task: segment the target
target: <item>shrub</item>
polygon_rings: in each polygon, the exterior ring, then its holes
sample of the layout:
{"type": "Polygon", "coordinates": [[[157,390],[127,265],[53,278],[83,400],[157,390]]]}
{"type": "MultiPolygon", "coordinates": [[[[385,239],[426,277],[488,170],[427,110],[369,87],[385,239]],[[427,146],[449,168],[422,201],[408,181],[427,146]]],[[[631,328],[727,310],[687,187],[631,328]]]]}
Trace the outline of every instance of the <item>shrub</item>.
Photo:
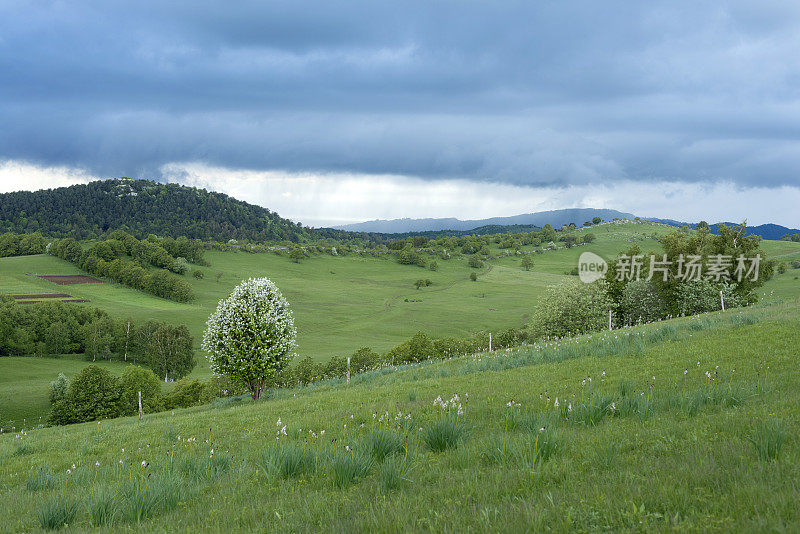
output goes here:
{"type": "Polygon", "coordinates": [[[624,320],[626,324],[646,323],[653,322],[662,318],[666,312],[666,302],[659,294],[655,285],[648,281],[643,279],[639,279],[626,284],[622,291],[621,308],[624,320]]]}
{"type": "Polygon", "coordinates": [[[202,270],[199,269],[195,269],[192,274],[195,279],[202,279],[204,278],[204,274],[202,270]]]}
{"type": "Polygon", "coordinates": [[[605,281],[601,280],[590,284],[585,284],[578,281],[569,281],[549,288],[539,302],[534,310],[532,319],[528,327],[534,337],[554,336],[561,337],[589,332],[603,329],[608,323],[608,312],[613,306],[612,302],[607,293],[605,281]]]}
{"type": "Polygon", "coordinates": [[[690,315],[721,310],[720,291],[722,291],[726,309],[738,307],[743,303],[734,291],[734,286],[727,284],[715,284],[708,280],[702,279],[684,282],[678,285],[675,290],[675,300],[678,311],[683,314],[690,315]]]}
{"type": "Polygon", "coordinates": [[[477,282],[477,273],[473,272],[471,272],[469,277],[471,281],[475,282],[476,280],[477,282]]]}
{"type": "Polygon", "coordinates": [[[480,269],[484,267],[484,263],[480,258],[475,255],[469,257],[468,263],[469,267],[476,269],[480,269]]]}
{"type": "Polygon", "coordinates": [[[59,425],[117,417],[121,412],[119,380],[105,369],[94,365],[88,365],[71,381],[66,396],[54,404],[48,419],[48,423],[59,425]]]}
{"type": "Polygon", "coordinates": [[[208,319],[202,346],[208,353],[212,371],[216,374],[230,376],[247,384],[253,398],[259,399],[267,380],[276,378],[287,365],[294,354],[296,332],[292,315],[288,303],[276,286],[267,278],[247,280],[239,284],[229,297],[220,301],[217,308],[208,319]]]}
{"type": "Polygon", "coordinates": [[[374,368],[379,365],[381,359],[380,355],[369,347],[362,347],[355,351],[351,357],[351,372],[363,372],[374,368]]]}
{"type": "Polygon", "coordinates": [[[211,401],[213,396],[212,388],[208,388],[204,383],[196,379],[191,381],[186,378],[176,382],[172,390],[164,396],[164,405],[166,409],[173,409],[179,407],[188,407],[195,406],[207,403],[211,401]]]}
{"type": "Polygon", "coordinates": [[[138,392],[141,391],[143,409],[145,413],[153,413],[162,409],[161,388],[161,383],[152,370],[133,365],[126,368],[123,372],[120,378],[121,398],[121,410],[123,415],[133,415],[138,413],[138,392]]]}
{"type": "Polygon", "coordinates": [[[59,373],[56,379],[50,383],[50,400],[51,404],[63,399],[66,395],[69,387],[70,381],[63,373],[59,373]]]}

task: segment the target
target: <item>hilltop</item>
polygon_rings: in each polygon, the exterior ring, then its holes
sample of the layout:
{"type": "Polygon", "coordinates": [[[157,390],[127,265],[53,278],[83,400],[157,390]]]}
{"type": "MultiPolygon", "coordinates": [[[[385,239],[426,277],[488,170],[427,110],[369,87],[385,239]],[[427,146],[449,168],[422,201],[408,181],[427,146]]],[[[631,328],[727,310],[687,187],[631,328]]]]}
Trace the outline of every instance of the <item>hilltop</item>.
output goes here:
{"type": "Polygon", "coordinates": [[[31,192],[27,191],[0,194],[0,232],[40,232],[50,236],[84,238],[95,237],[116,229],[123,229],[140,239],[150,234],[218,241],[238,240],[271,241],[286,240],[300,242],[317,237],[335,236],[343,233],[334,231],[320,232],[290,221],[265,208],[241,201],[224,194],[186,186],[123,178],[98,181],[66,187],[31,192]]]}

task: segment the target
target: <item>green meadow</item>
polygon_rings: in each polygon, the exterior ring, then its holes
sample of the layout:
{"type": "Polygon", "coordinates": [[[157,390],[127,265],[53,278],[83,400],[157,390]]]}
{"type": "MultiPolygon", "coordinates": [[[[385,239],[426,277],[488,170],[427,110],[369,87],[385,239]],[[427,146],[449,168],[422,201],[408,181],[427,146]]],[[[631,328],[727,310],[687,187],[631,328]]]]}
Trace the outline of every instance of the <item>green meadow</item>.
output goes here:
{"type": "Polygon", "coordinates": [[[50,528],[92,532],[415,531],[598,531],[783,532],[799,530],[800,434],[800,375],[796,372],[800,314],[796,301],[680,319],[569,340],[358,374],[349,386],[339,379],[293,390],[275,392],[258,402],[235,398],[217,400],[211,405],[131,418],[44,429],[0,436],[0,508],[5,532],[34,532],[50,528]]]}
{"type": "MultiPolygon", "coordinates": [[[[519,256],[505,256],[495,243],[489,252],[498,258],[487,261],[476,282],[470,281],[466,257],[436,258],[439,268],[436,272],[421,267],[397,264],[394,257],[351,254],[346,256],[313,255],[297,263],[273,253],[257,254],[209,251],[205,254],[210,266],[198,268],[205,274],[201,280],[185,274],[197,297],[192,304],[182,304],[154,297],[115,283],[67,285],[59,286],[35,275],[82,274],[79,269],[67,262],[47,255],[0,258],[0,293],[12,294],[65,292],[115,316],[140,321],[150,319],[187,325],[195,339],[197,366],[191,376],[199,379],[210,376],[207,361],[199,346],[206,319],[218,302],[243,278],[267,276],[275,282],[292,305],[298,332],[298,356],[326,360],[335,355],[347,356],[363,345],[384,352],[422,330],[433,337],[467,335],[480,330],[524,327],[538,296],[549,286],[568,278],[567,273],[577,265],[579,255],[587,249],[609,259],[635,245],[644,253],[660,251],[660,245],[653,237],[671,230],[668,226],[643,223],[603,224],[580,232],[594,232],[597,241],[589,245],[547,251],[533,255],[535,264],[529,272],[521,268],[519,256]],[[434,284],[418,290],[412,285],[419,278],[429,278],[434,284]]],[[[48,411],[47,387],[61,369],[70,377],[87,362],[49,358],[0,358],[0,420],[20,428],[23,419],[35,422],[48,411]],[[24,387],[13,377],[26,376],[24,387]]],[[[777,275],[761,289],[764,300],[791,299],[800,294],[799,270],[790,268],[783,274],[777,275]]],[[[800,243],[766,240],[762,245],[767,255],[789,262],[800,257],[800,243]]],[[[120,373],[123,366],[110,366],[120,373]]],[[[534,248],[529,246],[521,250],[528,253],[534,248]]]]}

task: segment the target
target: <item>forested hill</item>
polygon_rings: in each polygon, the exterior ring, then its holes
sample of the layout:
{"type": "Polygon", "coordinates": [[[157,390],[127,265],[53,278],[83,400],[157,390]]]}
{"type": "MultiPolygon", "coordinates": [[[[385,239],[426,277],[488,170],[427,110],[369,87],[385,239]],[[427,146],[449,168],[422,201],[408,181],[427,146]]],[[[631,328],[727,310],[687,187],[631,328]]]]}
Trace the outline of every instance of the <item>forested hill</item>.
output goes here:
{"type": "Polygon", "coordinates": [[[338,231],[317,231],[303,227],[264,208],[237,200],[224,194],[173,184],[162,184],[148,180],[114,179],[48,190],[0,194],[0,232],[10,231],[20,233],[37,231],[54,236],[68,236],[80,239],[97,236],[114,229],[123,229],[139,238],[152,234],[163,236],[196,238],[205,240],[226,241],[232,239],[301,241],[323,235],[345,233],[338,231]]]}

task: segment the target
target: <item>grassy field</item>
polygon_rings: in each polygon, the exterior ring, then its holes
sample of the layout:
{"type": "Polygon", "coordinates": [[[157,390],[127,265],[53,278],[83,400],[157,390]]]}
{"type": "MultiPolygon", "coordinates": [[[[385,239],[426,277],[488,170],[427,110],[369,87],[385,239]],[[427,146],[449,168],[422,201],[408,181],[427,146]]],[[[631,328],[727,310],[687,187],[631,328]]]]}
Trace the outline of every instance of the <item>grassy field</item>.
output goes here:
{"type": "MultiPolygon", "coordinates": [[[[43,423],[50,408],[48,393],[48,385],[60,372],[71,378],[89,363],[83,357],[71,356],[58,358],[36,357],[4,357],[0,359],[0,428],[12,427],[21,428],[30,428],[43,423]]],[[[126,364],[119,362],[98,361],[94,364],[105,367],[115,374],[120,375],[126,364]]]]}
{"type": "Polygon", "coordinates": [[[572,340],[358,375],[348,389],[340,380],[277,394],[258,403],[221,401],[209,406],[132,418],[0,436],[0,512],[5,532],[31,532],[66,521],[72,530],[157,532],[172,531],[235,532],[265,531],[599,531],[797,531],[800,527],[800,453],[799,445],[800,375],[796,371],[800,329],[800,313],[796,304],[780,304],[670,321],[572,340]],[[449,400],[458,395],[444,410],[435,399],[449,400]]]}
{"type": "MultiPolygon", "coordinates": [[[[335,355],[346,356],[365,345],[379,351],[387,350],[421,330],[435,337],[465,335],[479,330],[523,327],[538,297],[546,287],[568,278],[566,272],[577,266],[578,256],[587,249],[609,259],[635,244],[645,253],[659,251],[660,245],[652,236],[671,230],[663,225],[630,223],[601,225],[581,232],[591,231],[598,238],[591,245],[534,254],[535,266],[529,271],[522,270],[519,257],[502,257],[487,262],[476,283],[470,281],[466,258],[436,259],[440,269],[436,272],[414,266],[398,265],[393,256],[383,257],[318,255],[296,263],[275,254],[255,254],[207,251],[206,257],[212,266],[199,268],[205,275],[201,281],[187,275],[198,299],[189,305],[164,300],[112,283],[59,286],[34,275],[80,274],[80,270],[68,262],[49,256],[0,258],[0,294],[63,292],[90,301],[87,305],[100,307],[115,316],[141,321],[152,319],[188,325],[198,347],[206,319],[218,302],[244,277],[268,276],[279,286],[293,307],[298,332],[298,354],[322,360],[335,355]],[[434,285],[418,290],[412,285],[419,278],[430,278],[434,285]],[[219,282],[215,281],[217,272],[223,273],[219,282]]],[[[18,421],[23,417],[37,421],[47,408],[47,385],[57,374],[61,360],[42,358],[0,358],[0,377],[29,376],[25,387],[11,385],[13,381],[0,379],[0,419],[18,421]]],[[[796,298],[800,293],[799,270],[792,269],[768,282],[761,291],[766,300],[796,298]]],[[[787,242],[763,242],[765,252],[784,261],[800,258],[800,244],[787,242]]],[[[204,354],[198,348],[196,369],[191,376],[206,379],[210,374],[204,354]]],[[[70,360],[68,371],[73,373],[83,362],[70,360]]],[[[502,251],[493,246],[490,252],[498,257],[502,251]]]]}

